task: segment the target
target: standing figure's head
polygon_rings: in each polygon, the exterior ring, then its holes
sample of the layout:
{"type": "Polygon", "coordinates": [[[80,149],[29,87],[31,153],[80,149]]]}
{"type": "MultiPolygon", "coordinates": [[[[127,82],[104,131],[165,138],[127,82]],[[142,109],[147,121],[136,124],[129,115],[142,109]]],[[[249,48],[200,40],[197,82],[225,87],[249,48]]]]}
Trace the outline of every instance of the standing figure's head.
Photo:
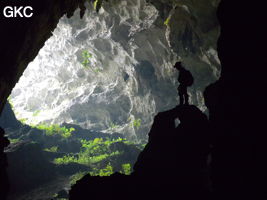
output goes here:
{"type": "Polygon", "coordinates": [[[174,66],[174,68],[177,68],[175,69],[180,70],[182,68],[182,64],[179,60],[179,62],[176,62],[174,66]]]}

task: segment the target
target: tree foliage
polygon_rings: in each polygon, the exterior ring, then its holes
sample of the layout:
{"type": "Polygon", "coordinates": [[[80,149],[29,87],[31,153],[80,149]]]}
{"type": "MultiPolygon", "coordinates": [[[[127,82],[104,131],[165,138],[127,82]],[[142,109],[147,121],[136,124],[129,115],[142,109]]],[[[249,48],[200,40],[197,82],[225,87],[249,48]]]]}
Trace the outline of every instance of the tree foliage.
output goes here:
{"type": "Polygon", "coordinates": [[[127,164],[122,164],[122,169],[121,173],[125,174],[126,175],[130,175],[131,173],[132,168],[131,170],[131,164],[129,163],[125,163],[127,164]]]}
{"type": "Polygon", "coordinates": [[[75,129],[71,127],[72,128],[66,128],[65,126],[61,127],[59,127],[61,126],[56,124],[50,125],[41,124],[36,126],[33,128],[41,129],[39,130],[44,130],[44,131],[47,136],[58,135],[62,136],[64,138],[69,138],[72,134],[73,131],[75,131],[75,129]]]}
{"type": "MultiPolygon", "coordinates": [[[[98,175],[103,176],[107,176],[113,173],[115,164],[117,167],[119,163],[123,163],[123,160],[118,160],[120,155],[123,155],[123,150],[117,150],[114,148],[114,144],[119,143],[126,145],[133,145],[133,143],[121,138],[113,139],[105,138],[107,139],[100,138],[96,138],[93,140],[80,140],[81,144],[81,149],[78,154],[70,153],[62,157],[54,159],[54,163],[58,165],[66,165],[70,163],[76,163],[87,166],[92,168],[90,174],[95,176],[98,175]]],[[[126,174],[130,174],[132,169],[130,163],[125,163],[120,165],[120,172],[126,174]]]]}

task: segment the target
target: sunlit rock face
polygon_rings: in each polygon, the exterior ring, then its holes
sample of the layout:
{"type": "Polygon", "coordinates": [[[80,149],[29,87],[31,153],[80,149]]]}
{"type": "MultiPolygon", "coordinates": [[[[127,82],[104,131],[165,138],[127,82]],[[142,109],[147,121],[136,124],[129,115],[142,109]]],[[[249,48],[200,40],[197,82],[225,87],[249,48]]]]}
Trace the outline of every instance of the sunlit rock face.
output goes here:
{"type": "Polygon", "coordinates": [[[84,128],[111,133],[118,132],[123,134],[129,139],[135,140],[146,139],[154,116],[158,112],[172,108],[179,103],[177,93],[177,79],[178,73],[172,67],[177,60],[182,60],[186,68],[190,69],[195,79],[194,85],[190,89],[190,103],[197,105],[200,109],[205,110],[202,93],[206,86],[218,79],[220,72],[220,66],[216,50],[216,44],[219,29],[215,14],[217,3],[211,0],[206,2],[205,9],[210,12],[198,12],[198,6],[202,9],[203,4],[194,6],[191,1],[180,1],[184,3],[175,5],[170,2],[167,11],[160,5],[154,4],[162,1],[156,1],[149,3],[144,0],[122,0],[105,2],[99,13],[95,12],[92,4],[87,4],[87,10],[85,16],[81,20],[78,10],[71,19],[63,17],[54,31],[52,37],[48,40],[35,59],[27,68],[12,93],[10,100],[13,104],[16,116],[29,124],[59,124],[64,123],[77,124],[84,128]],[[204,28],[205,20],[211,25],[204,28]],[[169,22],[164,24],[165,18],[169,16],[169,22]],[[167,16],[162,15],[162,11],[167,12],[167,16]]]}

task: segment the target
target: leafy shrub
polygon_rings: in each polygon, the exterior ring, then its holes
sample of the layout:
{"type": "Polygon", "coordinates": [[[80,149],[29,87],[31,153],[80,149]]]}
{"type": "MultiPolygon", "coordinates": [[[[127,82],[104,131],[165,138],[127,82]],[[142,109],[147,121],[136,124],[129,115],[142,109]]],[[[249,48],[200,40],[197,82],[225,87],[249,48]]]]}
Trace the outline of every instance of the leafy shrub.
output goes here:
{"type": "Polygon", "coordinates": [[[131,122],[129,123],[134,127],[138,129],[141,125],[141,119],[140,118],[134,119],[136,118],[131,118],[131,117],[127,120],[131,122]]]}
{"type": "Polygon", "coordinates": [[[133,121],[133,126],[137,128],[138,129],[141,125],[141,119],[137,119],[133,121]]]}
{"type": "Polygon", "coordinates": [[[58,146],[53,146],[49,148],[45,148],[44,151],[56,153],[58,150],[58,146]]]}
{"type": "Polygon", "coordinates": [[[110,128],[109,129],[113,130],[117,128],[119,126],[111,122],[110,124],[110,128]]]}
{"type": "Polygon", "coordinates": [[[67,155],[63,156],[64,157],[54,159],[54,163],[59,165],[62,164],[67,164],[75,162],[75,157],[74,156],[67,155]]]}
{"type": "Polygon", "coordinates": [[[82,55],[83,59],[82,64],[85,68],[90,67],[89,65],[90,63],[90,58],[92,58],[92,54],[90,53],[86,50],[85,49],[82,53],[82,55]]]}
{"type": "Polygon", "coordinates": [[[89,140],[89,141],[85,140],[81,140],[82,148],[80,152],[75,156],[71,154],[66,155],[60,158],[58,158],[54,159],[54,163],[57,164],[63,164],[76,163],[89,166],[93,164],[96,164],[104,160],[106,160],[113,156],[118,155],[122,152],[117,151],[113,151],[108,147],[112,144],[119,141],[123,140],[120,138],[116,140],[108,140],[108,138],[105,142],[102,138],[96,138],[93,140],[89,140]]]}
{"type": "Polygon", "coordinates": [[[109,162],[108,166],[107,164],[106,167],[101,169],[94,168],[92,172],[90,172],[90,175],[95,176],[109,176],[114,173],[113,170],[113,168],[109,162]]]}
{"type": "Polygon", "coordinates": [[[100,72],[101,70],[99,68],[95,68],[94,66],[94,69],[91,65],[91,59],[93,55],[86,50],[85,49],[82,53],[82,56],[83,60],[81,64],[84,66],[82,67],[89,69],[89,67],[92,71],[96,72],[100,72]]]}
{"type": "Polygon", "coordinates": [[[8,140],[9,140],[11,144],[16,143],[22,141],[18,138],[16,138],[14,139],[8,138],[8,140]]]}
{"type": "Polygon", "coordinates": [[[117,156],[125,154],[123,150],[116,150],[116,144],[115,146],[112,144],[118,143],[122,143],[125,145],[134,145],[134,143],[121,138],[116,139],[112,139],[106,138],[107,139],[100,138],[96,138],[93,140],[80,140],[82,146],[80,152],[77,154],[68,154],[62,157],[54,159],[54,163],[58,165],[73,163],[77,163],[79,164],[88,166],[92,168],[89,174],[96,176],[96,175],[105,176],[112,174],[114,170],[114,168],[120,170],[121,168],[121,173],[127,174],[131,174],[131,163],[119,164],[124,162],[117,156]]]}
{"type": "Polygon", "coordinates": [[[126,175],[130,175],[131,173],[131,164],[129,163],[124,164],[122,165],[122,169],[121,173],[125,174],[126,175]]]}
{"type": "Polygon", "coordinates": [[[60,127],[60,126],[56,124],[49,126],[43,124],[35,126],[35,128],[42,130],[44,130],[46,135],[49,136],[55,135],[59,135],[63,137],[64,138],[69,138],[71,135],[74,130],[75,132],[75,129],[71,127],[70,129],[69,127],[69,129],[65,127],[66,126],[60,127]]]}

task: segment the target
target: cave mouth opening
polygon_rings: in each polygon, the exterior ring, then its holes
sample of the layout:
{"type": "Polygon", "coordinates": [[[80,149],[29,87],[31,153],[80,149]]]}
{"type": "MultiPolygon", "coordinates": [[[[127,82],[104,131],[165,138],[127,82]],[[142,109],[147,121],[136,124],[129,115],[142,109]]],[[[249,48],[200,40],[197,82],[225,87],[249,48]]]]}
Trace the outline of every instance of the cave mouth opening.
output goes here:
{"type": "Polygon", "coordinates": [[[175,56],[168,44],[165,26],[159,27],[154,25],[158,17],[158,11],[154,6],[143,1],[133,1],[127,2],[123,1],[118,5],[114,5],[110,9],[108,4],[97,13],[93,10],[92,5],[87,4],[87,10],[82,20],[77,10],[72,18],[63,17],[60,21],[51,38],[46,41],[45,45],[39,52],[38,56],[30,63],[10,95],[9,100],[13,107],[17,118],[27,124],[34,126],[42,124],[48,125],[64,123],[78,125],[85,129],[107,133],[119,133],[128,139],[134,141],[146,140],[153,118],[156,113],[173,107],[177,101],[177,96],[175,87],[176,79],[172,66],[175,56]]]}
{"type": "MultiPolygon", "coordinates": [[[[218,68],[216,48],[216,44],[212,43],[212,47],[196,52],[196,47],[192,47],[194,27],[185,25],[178,20],[176,25],[181,27],[183,33],[181,38],[172,38],[171,34],[178,34],[176,28],[172,29],[176,22],[170,19],[168,23],[163,19],[155,6],[143,0],[128,0],[119,2],[111,6],[109,1],[104,3],[98,14],[94,11],[93,5],[87,4],[87,11],[81,20],[78,9],[71,18],[63,17],[59,22],[57,28],[53,31],[53,35],[45,44],[34,61],[30,63],[9,98],[16,116],[26,126],[32,126],[31,130],[15,139],[12,135],[14,144],[21,139],[30,139],[41,144],[41,148],[33,144],[28,144],[33,151],[39,152],[37,157],[31,157],[31,165],[36,167],[37,171],[28,178],[29,185],[23,183],[22,179],[17,178],[16,167],[20,165],[15,157],[11,159],[9,170],[13,181],[32,189],[34,184],[41,185],[52,177],[63,176],[65,181],[59,180],[54,183],[62,188],[74,182],[89,172],[94,175],[109,175],[116,170],[129,175],[137,157],[147,140],[147,135],[156,113],[172,108],[178,104],[177,91],[177,75],[172,65],[180,58],[194,75],[195,81],[194,87],[190,88],[190,103],[196,105],[204,112],[205,108],[202,92],[206,86],[218,78],[218,68]],[[34,181],[45,169],[49,169],[40,180],[40,184],[34,181]],[[179,48],[175,50],[178,39],[179,48]],[[37,160],[42,155],[43,160],[37,160]],[[42,166],[37,165],[42,162],[42,166]]],[[[188,9],[187,5],[180,5],[178,15],[186,15],[181,19],[193,17],[188,15],[188,9]]],[[[24,131],[19,130],[15,133],[16,137],[24,131]]],[[[210,35],[216,35],[212,29],[210,35]]],[[[26,170],[20,174],[29,174],[26,170]]],[[[203,34],[203,40],[208,37],[203,34]]],[[[173,12],[173,19],[177,17],[173,12]]]]}

